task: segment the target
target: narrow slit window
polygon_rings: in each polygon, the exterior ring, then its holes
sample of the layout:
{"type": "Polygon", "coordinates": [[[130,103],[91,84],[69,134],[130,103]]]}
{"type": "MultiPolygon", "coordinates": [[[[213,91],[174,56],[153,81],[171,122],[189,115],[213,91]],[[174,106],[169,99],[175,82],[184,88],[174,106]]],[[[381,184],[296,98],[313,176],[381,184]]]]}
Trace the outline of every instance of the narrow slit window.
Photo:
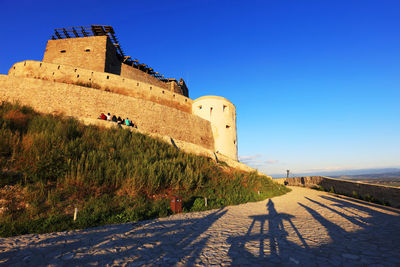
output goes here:
{"type": "Polygon", "coordinates": [[[226,105],[223,105],[223,109],[224,113],[227,107],[226,105]]]}
{"type": "Polygon", "coordinates": [[[107,76],[107,79],[109,79],[109,76],[107,76]]]}
{"type": "Polygon", "coordinates": [[[212,114],[213,108],[211,106],[210,111],[210,117],[212,114]]]}
{"type": "Polygon", "coordinates": [[[79,78],[79,74],[78,73],[77,78],[79,78]]]}
{"type": "Polygon", "coordinates": [[[152,90],[152,87],[150,85],[150,90],[152,90]]]}
{"type": "Polygon", "coordinates": [[[137,86],[139,86],[139,83],[137,83],[137,86]]]}

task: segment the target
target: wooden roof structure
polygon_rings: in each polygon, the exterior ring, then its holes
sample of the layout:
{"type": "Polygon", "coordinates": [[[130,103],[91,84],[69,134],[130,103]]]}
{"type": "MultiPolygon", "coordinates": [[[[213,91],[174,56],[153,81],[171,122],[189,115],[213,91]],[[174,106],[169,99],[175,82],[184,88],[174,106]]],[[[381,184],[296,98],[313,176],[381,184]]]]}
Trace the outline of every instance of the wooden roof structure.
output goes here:
{"type": "Polygon", "coordinates": [[[146,64],[140,63],[138,59],[132,60],[130,56],[126,56],[123,51],[119,43],[114,30],[112,26],[102,25],[92,25],[88,26],[83,26],[73,27],[59,28],[54,30],[54,33],[51,37],[52,40],[64,39],[75,38],[79,38],[95,36],[108,36],[112,43],[116,49],[118,58],[125,64],[129,65],[149,74],[158,79],[165,82],[164,75],[160,74],[146,64]]]}

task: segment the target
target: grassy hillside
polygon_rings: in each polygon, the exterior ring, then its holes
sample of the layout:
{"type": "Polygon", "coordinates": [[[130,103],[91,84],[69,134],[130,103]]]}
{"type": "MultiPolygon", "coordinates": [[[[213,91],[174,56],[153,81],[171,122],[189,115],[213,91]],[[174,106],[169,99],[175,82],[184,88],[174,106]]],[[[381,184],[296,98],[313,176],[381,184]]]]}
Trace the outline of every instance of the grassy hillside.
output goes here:
{"type": "Polygon", "coordinates": [[[169,196],[176,194],[183,196],[184,211],[205,210],[203,198],[208,197],[208,209],[252,201],[256,201],[283,194],[289,190],[283,186],[273,183],[271,179],[257,174],[240,172],[207,158],[184,153],[161,141],[141,134],[122,129],[107,129],[83,125],[74,119],[61,116],[45,115],[38,114],[29,107],[2,103],[0,107],[0,235],[4,236],[55,231],[140,220],[170,215],[171,211],[169,207],[169,196]],[[74,208],[78,208],[77,221],[72,221],[74,208]]]}

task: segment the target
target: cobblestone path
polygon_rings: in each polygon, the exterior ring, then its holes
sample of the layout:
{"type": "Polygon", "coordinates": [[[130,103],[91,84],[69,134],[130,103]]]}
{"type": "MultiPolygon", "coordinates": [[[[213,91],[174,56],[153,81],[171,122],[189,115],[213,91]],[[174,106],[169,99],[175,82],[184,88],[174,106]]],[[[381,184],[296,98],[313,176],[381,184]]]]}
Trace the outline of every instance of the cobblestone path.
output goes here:
{"type": "Polygon", "coordinates": [[[106,265],[115,266],[126,265],[130,266],[151,265],[176,266],[211,265],[305,266],[400,266],[400,210],[393,209],[309,189],[292,187],[293,191],[285,195],[261,202],[245,204],[212,211],[176,215],[165,218],[133,224],[114,225],[83,230],[37,235],[29,235],[0,239],[0,265],[15,266],[24,265],[35,266],[46,265],[61,266],[106,265]]]}

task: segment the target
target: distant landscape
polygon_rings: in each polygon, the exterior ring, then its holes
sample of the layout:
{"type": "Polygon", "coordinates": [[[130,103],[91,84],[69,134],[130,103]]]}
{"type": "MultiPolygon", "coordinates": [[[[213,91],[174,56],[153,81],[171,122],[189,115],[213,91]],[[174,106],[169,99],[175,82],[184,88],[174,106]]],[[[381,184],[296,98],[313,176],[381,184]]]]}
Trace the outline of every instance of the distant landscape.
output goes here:
{"type": "MultiPolygon", "coordinates": [[[[365,169],[347,170],[343,170],[331,172],[322,172],[308,173],[290,174],[290,177],[313,176],[324,176],[339,179],[355,181],[359,182],[375,184],[391,186],[400,187],[400,168],[377,168],[375,169],[365,169]]],[[[284,178],[284,175],[272,175],[273,178],[284,178]]]]}
{"type": "Polygon", "coordinates": [[[366,183],[367,183],[392,186],[400,187],[400,171],[393,171],[395,172],[376,173],[372,173],[353,175],[349,175],[331,176],[329,177],[340,179],[356,181],[366,183]]]}

